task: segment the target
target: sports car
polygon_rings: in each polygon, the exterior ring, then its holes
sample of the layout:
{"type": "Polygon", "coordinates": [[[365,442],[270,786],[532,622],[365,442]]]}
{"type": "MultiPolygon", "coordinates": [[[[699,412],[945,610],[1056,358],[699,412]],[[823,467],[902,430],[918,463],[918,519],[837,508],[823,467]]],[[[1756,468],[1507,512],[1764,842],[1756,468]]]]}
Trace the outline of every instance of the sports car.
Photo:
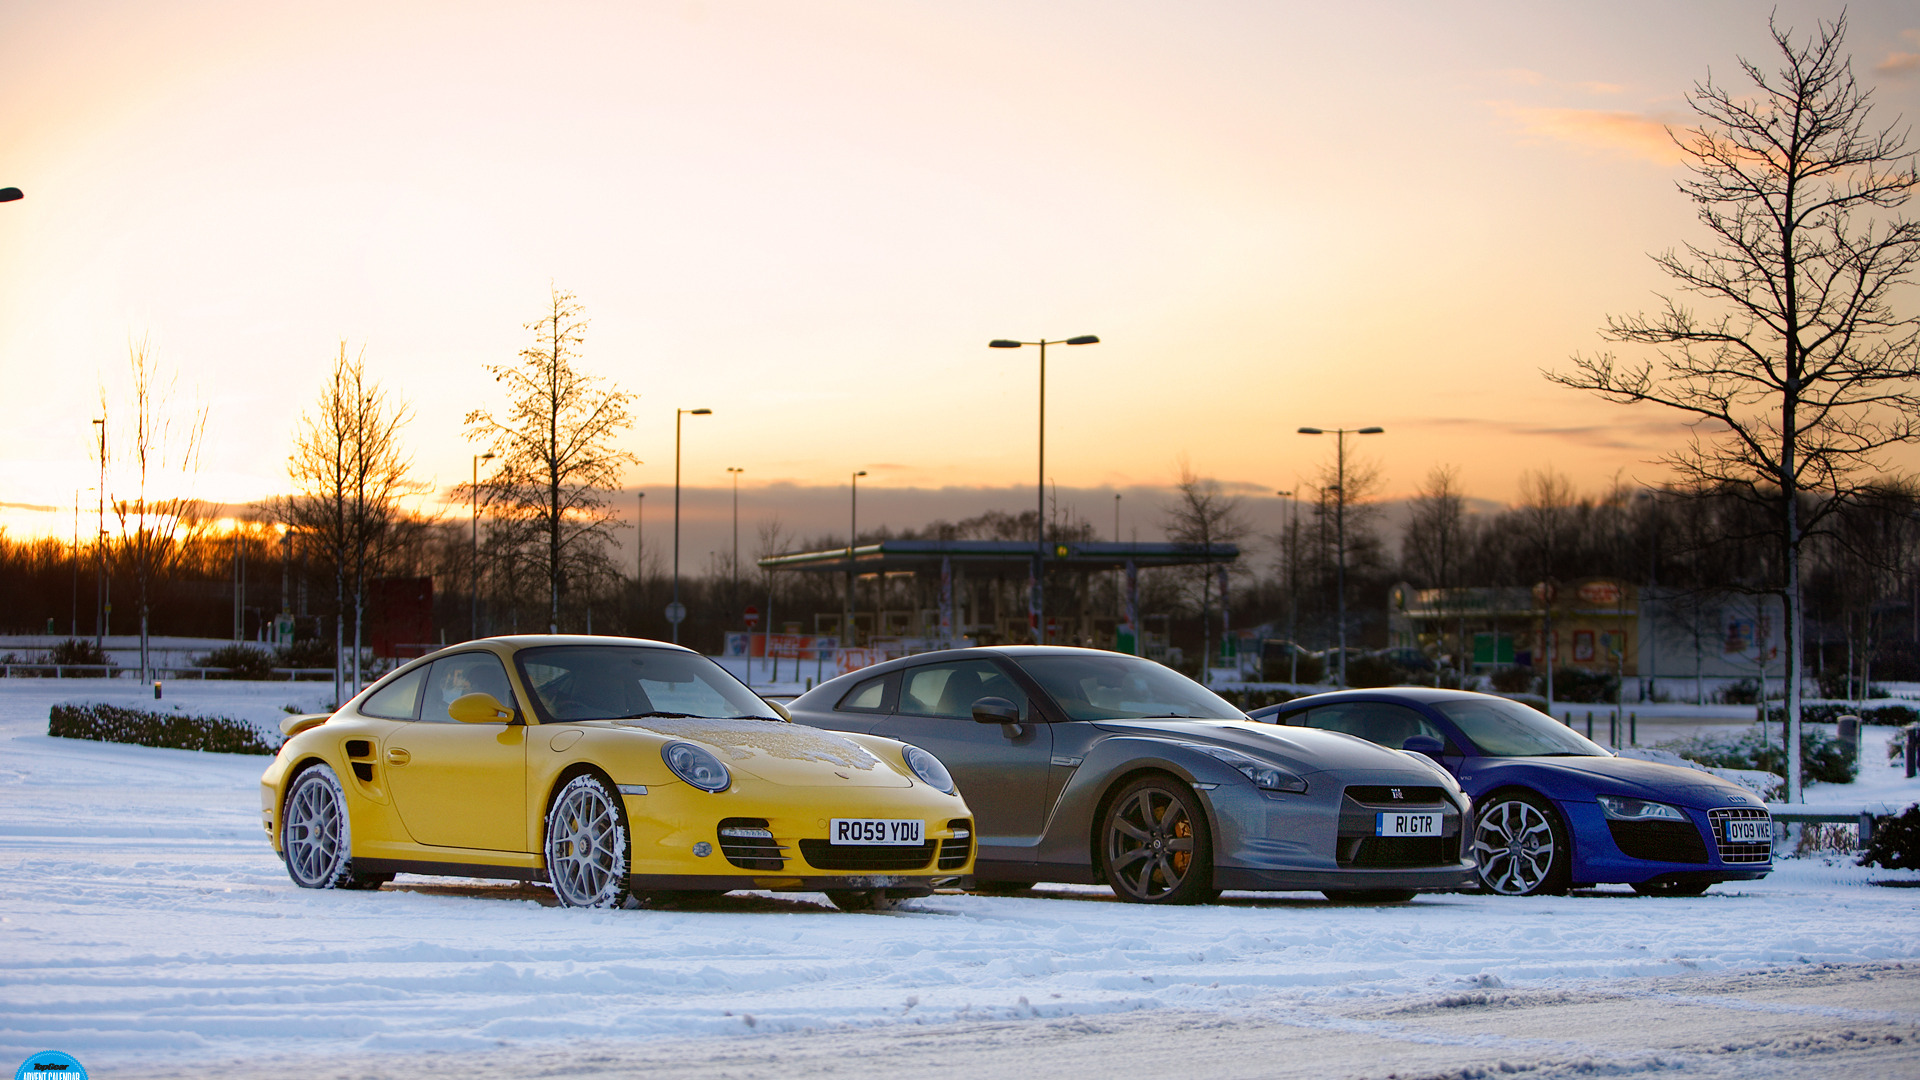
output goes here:
{"type": "Polygon", "coordinates": [[[261,780],[262,824],[294,883],[307,888],[375,889],[401,872],[548,882],[563,906],[615,907],[635,897],[750,889],[824,891],[841,908],[873,908],[965,878],[973,863],[972,816],[941,761],[924,749],[883,737],[798,726],[712,661],[678,645],[608,637],[524,636],[471,641],[403,665],[330,714],[288,718],[282,726],[287,738],[261,780]]]}
{"type": "Polygon", "coordinates": [[[1121,900],[1149,903],[1204,903],[1222,890],[1321,890],[1333,899],[1400,901],[1420,891],[1458,888],[1473,881],[1473,864],[1461,851],[1472,808],[1454,780],[1429,760],[1333,732],[1280,730],[1259,724],[1194,681],[1148,659],[1095,650],[1033,646],[947,650],[889,661],[824,682],[790,703],[796,723],[911,742],[941,757],[976,813],[978,886],[989,891],[1014,891],[1042,881],[1110,885],[1121,900]]]}
{"type": "Polygon", "coordinates": [[[1743,787],[1702,771],[1620,757],[1534,709],[1507,698],[1464,691],[1405,687],[1324,693],[1253,711],[1252,718],[1294,730],[1327,729],[1431,756],[1454,775],[1479,808],[1473,846],[1483,888],[1508,896],[1560,892],[1594,883],[1626,883],[1648,895],[1698,895],[1717,882],[1764,877],[1771,869],[1771,819],[1761,800],[1743,787]]]}

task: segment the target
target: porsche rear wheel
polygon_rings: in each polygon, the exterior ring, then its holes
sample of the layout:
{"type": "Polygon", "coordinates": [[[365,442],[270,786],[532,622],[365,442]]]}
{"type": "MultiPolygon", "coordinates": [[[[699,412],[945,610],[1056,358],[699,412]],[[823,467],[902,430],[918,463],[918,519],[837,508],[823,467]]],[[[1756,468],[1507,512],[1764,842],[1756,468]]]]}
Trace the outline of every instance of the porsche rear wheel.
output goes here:
{"type": "Polygon", "coordinates": [[[546,819],[544,851],[547,874],[554,893],[563,906],[612,909],[624,905],[629,896],[630,839],[622,803],[603,781],[589,773],[572,778],[555,797],[546,819]]]}
{"type": "Polygon", "coordinates": [[[1570,886],[1571,853],[1569,836],[1550,805],[1529,793],[1515,793],[1498,797],[1482,811],[1477,822],[1473,847],[1482,886],[1497,894],[1517,896],[1566,893],[1570,886]]]}
{"type": "Polygon", "coordinates": [[[1191,789],[1171,776],[1149,775],[1127,785],[1110,804],[1101,829],[1102,865],[1107,881],[1121,900],[1140,903],[1185,904],[1208,902],[1219,895],[1212,885],[1212,858],[1210,834],[1204,811],[1191,789]]]}
{"type": "Polygon", "coordinates": [[[282,815],[281,846],[289,876],[299,887],[319,889],[374,889],[391,879],[392,875],[362,875],[353,873],[349,816],[344,791],[332,768],[318,763],[299,773],[288,790],[282,815]]]}

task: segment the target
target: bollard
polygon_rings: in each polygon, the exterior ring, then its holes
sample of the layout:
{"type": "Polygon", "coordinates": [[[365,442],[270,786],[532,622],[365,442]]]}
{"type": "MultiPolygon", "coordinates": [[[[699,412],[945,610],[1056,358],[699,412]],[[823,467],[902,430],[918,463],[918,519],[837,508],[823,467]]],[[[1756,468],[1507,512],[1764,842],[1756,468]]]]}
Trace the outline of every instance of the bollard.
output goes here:
{"type": "Polygon", "coordinates": [[[806,689],[810,691],[813,686],[813,677],[806,677],[805,684],[806,689]]]}
{"type": "Polygon", "coordinates": [[[1615,747],[1619,746],[1619,714],[1617,710],[1609,713],[1609,747],[1615,747]]]}
{"type": "Polygon", "coordinates": [[[1628,713],[1628,733],[1629,745],[1633,746],[1637,746],[1637,713],[1628,713]]]}
{"type": "Polygon", "coordinates": [[[162,684],[160,680],[156,679],[153,683],[153,696],[156,701],[162,699],[162,684]]]}
{"type": "Polygon", "coordinates": [[[1920,770],[1920,724],[1913,724],[1905,728],[1905,774],[1908,779],[1913,779],[1920,770]]]}
{"type": "Polygon", "coordinates": [[[1593,713],[1590,709],[1586,714],[1586,737],[1591,740],[1594,734],[1594,718],[1593,713]]]}
{"type": "Polygon", "coordinates": [[[1857,769],[1859,753],[1859,736],[1860,718],[1852,715],[1843,715],[1837,718],[1837,739],[1846,758],[1857,769]]]}

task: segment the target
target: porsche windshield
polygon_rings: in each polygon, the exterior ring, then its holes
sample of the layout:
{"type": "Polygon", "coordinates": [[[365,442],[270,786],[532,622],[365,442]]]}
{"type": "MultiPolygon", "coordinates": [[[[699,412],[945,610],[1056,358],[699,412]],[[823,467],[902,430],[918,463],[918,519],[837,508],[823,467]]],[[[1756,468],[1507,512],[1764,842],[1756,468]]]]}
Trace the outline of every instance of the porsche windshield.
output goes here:
{"type": "Polygon", "coordinates": [[[1507,699],[1471,699],[1434,702],[1434,706],[1456,724],[1463,735],[1478,747],[1483,755],[1493,757],[1564,756],[1610,756],[1608,751],[1534,709],[1507,699]]]}
{"type": "Polygon", "coordinates": [[[768,706],[724,669],[705,657],[675,650],[631,646],[565,645],[523,649],[514,657],[547,722],[655,716],[776,719],[768,706]]]}
{"type": "Polygon", "coordinates": [[[1226,719],[1245,718],[1236,708],[1187,677],[1153,661],[1119,654],[1103,656],[1064,655],[1019,657],[1017,663],[1035,679],[1070,720],[1088,720],[1181,717],[1226,719]]]}

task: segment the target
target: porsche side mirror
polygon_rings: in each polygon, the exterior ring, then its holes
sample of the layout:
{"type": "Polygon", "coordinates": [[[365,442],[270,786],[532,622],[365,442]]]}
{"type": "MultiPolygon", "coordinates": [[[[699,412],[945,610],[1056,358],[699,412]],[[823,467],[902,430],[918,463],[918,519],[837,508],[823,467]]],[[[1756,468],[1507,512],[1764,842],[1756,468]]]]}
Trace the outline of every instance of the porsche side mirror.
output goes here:
{"type": "Polygon", "coordinates": [[[1445,747],[1444,741],[1434,736],[1424,735],[1414,735],[1405,740],[1401,748],[1405,751],[1422,754],[1438,761],[1444,751],[1445,747]]]}
{"type": "Polygon", "coordinates": [[[766,702],[777,715],[783,720],[788,722],[792,722],[792,717],[790,711],[781,703],[776,701],[768,700],[766,702]]]}
{"type": "Polygon", "coordinates": [[[990,724],[1019,725],[1021,721],[1018,705],[1008,699],[990,696],[979,699],[972,705],[972,717],[976,722],[990,724]]]}
{"type": "Polygon", "coordinates": [[[453,720],[464,723],[512,723],[516,713],[490,694],[483,692],[474,692],[459,697],[448,706],[449,715],[453,720]]]}

